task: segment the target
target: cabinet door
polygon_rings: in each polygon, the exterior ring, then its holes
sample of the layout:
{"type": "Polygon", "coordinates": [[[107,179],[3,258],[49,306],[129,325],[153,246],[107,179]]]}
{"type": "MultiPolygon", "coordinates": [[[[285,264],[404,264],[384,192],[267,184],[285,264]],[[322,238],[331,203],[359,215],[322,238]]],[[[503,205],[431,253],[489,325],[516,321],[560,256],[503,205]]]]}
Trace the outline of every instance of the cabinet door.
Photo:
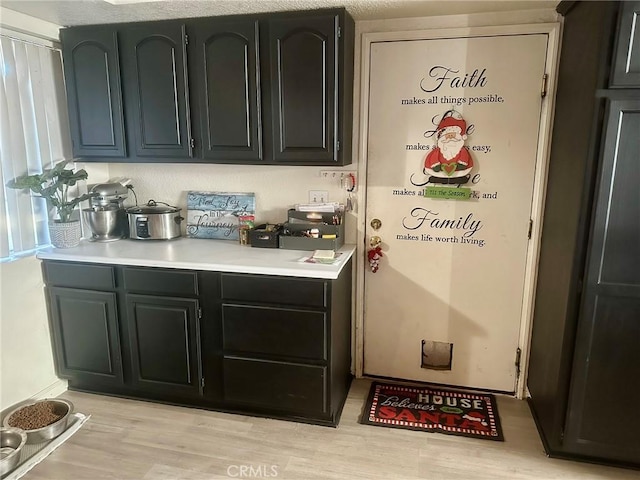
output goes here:
{"type": "Polygon", "coordinates": [[[258,161],[262,160],[259,82],[258,70],[258,22],[252,19],[225,21],[206,19],[189,24],[189,45],[193,80],[192,84],[197,98],[194,104],[199,125],[199,141],[203,158],[218,161],[258,161]]]}
{"type": "Polygon", "coordinates": [[[61,37],[70,125],[74,155],[81,157],[126,157],[126,152],[117,35],[115,29],[93,27],[89,29],[62,29],[61,37]]]}
{"type": "Polygon", "coordinates": [[[197,300],[143,295],[128,294],[126,298],[128,331],[131,346],[132,380],[134,386],[144,390],[162,392],[170,396],[201,396],[201,369],[199,341],[199,306],[197,300]]]}
{"type": "Polygon", "coordinates": [[[269,50],[271,77],[272,145],[274,162],[290,162],[300,164],[329,164],[337,162],[337,49],[338,15],[286,18],[269,20],[269,50]]]}
{"type": "Polygon", "coordinates": [[[585,455],[637,463],[640,456],[640,423],[633,407],[640,404],[640,385],[638,381],[640,364],[640,254],[640,161],[640,143],[637,136],[640,131],[640,99],[610,102],[596,205],[582,306],[578,327],[566,431],[564,440],[568,450],[585,455]]]}
{"type": "Polygon", "coordinates": [[[126,100],[129,136],[137,157],[172,158],[189,158],[192,154],[187,83],[185,32],[184,25],[172,23],[151,23],[122,28],[121,37],[122,75],[126,100]]]}
{"type": "Polygon", "coordinates": [[[122,362],[116,302],[116,294],[112,292],[102,292],[56,287],[48,287],[48,294],[52,335],[54,343],[57,372],[61,377],[75,380],[86,385],[94,384],[115,386],[123,384],[122,362]]]}
{"type": "Polygon", "coordinates": [[[639,29],[640,17],[640,1],[626,1],[621,3],[620,19],[611,83],[611,87],[640,87],[640,33],[639,29]]]}

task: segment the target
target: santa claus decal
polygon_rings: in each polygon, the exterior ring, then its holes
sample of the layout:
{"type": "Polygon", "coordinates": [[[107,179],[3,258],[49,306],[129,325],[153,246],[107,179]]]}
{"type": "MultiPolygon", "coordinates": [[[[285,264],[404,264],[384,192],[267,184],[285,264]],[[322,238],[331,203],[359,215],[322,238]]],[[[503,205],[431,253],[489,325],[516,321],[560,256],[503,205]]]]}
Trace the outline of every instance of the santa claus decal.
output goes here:
{"type": "Polygon", "coordinates": [[[474,165],[473,159],[464,144],[467,137],[466,131],[467,125],[460,113],[454,110],[445,112],[435,131],[437,142],[436,147],[427,154],[424,163],[424,173],[429,176],[427,183],[454,185],[464,185],[470,180],[470,173],[474,165]]]}

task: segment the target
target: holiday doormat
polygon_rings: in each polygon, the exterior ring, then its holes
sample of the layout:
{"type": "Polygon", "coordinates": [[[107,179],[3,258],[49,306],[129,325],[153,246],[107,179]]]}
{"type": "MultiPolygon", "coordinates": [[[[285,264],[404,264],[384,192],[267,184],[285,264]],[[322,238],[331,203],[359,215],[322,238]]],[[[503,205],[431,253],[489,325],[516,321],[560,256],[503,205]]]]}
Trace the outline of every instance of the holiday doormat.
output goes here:
{"type": "Polygon", "coordinates": [[[457,390],[428,387],[408,386],[374,382],[371,386],[368,398],[360,422],[363,424],[449,434],[500,441],[504,441],[495,398],[492,394],[474,393],[457,390]]]}

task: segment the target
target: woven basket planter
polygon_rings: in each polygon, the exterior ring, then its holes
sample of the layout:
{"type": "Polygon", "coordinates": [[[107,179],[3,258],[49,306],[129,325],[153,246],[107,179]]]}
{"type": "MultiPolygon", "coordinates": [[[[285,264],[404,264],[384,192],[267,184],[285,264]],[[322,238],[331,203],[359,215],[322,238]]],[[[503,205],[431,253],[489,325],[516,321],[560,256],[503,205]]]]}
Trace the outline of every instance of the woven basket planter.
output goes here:
{"type": "Polygon", "coordinates": [[[81,224],[79,220],[69,222],[53,222],[49,223],[49,232],[52,245],[57,248],[69,248],[77,246],[80,242],[82,233],[81,228],[81,224]]]}

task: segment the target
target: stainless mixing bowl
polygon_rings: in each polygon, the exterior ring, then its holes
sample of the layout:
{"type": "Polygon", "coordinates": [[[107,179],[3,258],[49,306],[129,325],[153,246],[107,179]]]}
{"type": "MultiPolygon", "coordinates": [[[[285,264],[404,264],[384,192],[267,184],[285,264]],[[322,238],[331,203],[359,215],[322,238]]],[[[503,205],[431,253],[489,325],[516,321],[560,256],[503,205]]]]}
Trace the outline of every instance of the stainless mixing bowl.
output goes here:
{"type": "Polygon", "coordinates": [[[53,398],[51,399],[46,399],[21,405],[10,411],[3,419],[3,426],[10,427],[9,420],[14,413],[23,408],[43,402],[51,402],[55,404],[54,411],[58,414],[63,416],[59,420],[42,428],[29,430],[24,430],[27,436],[27,444],[39,443],[50,440],[56,437],[66,430],[68,420],[74,409],[73,404],[66,400],[53,398]]]}
{"type": "Polygon", "coordinates": [[[122,214],[118,213],[122,210],[117,207],[109,205],[110,206],[97,206],[90,208],[82,209],[84,219],[86,223],[90,228],[93,234],[92,239],[96,241],[106,241],[122,237],[119,228],[118,221],[122,214]]]}
{"type": "Polygon", "coordinates": [[[15,468],[19,463],[21,456],[21,452],[27,440],[27,435],[23,430],[11,427],[2,427],[0,431],[1,448],[0,449],[0,476],[4,476],[15,468]]]}

